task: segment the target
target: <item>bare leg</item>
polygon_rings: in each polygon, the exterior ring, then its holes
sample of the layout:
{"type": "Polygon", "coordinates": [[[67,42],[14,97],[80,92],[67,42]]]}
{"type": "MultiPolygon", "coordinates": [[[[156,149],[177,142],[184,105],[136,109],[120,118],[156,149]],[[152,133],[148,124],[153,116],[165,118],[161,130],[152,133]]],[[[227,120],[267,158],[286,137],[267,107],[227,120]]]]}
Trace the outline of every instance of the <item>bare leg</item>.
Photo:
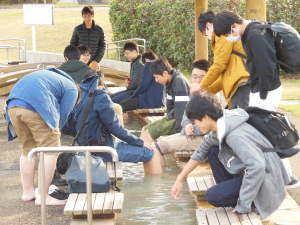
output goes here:
{"type": "Polygon", "coordinates": [[[28,162],[28,158],[21,155],[20,162],[20,169],[21,179],[23,190],[22,200],[25,201],[30,201],[35,199],[34,179],[35,165],[36,156],[34,156],[33,161],[32,163],[28,162]]]}
{"type": "Polygon", "coordinates": [[[123,118],[124,120],[128,120],[129,118],[128,113],[123,113],[123,118]]]}
{"type": "MultiPolygon", "coordinates": [[[[143,142],[146,142],[150,144],[152,144],[154,140],[153,140],[148,131],[147,129],[144,134],[144,137],[139,138],[145,141],[143,142]]],[[[142,137],[142,134],[141,135],[142,137]]]]}
{"type": "Polygon", "coordinates": [[[144,126],[141,131],[140,139],[144,140],[143,139],[144,135],[145,137],[145,133],[144,126]]]}
{"type": "Polygon", "coordinates": [[[164,167],[166,166],[166,162],[164,157],[165,156],[161,155],[160,151],[159,151],[154,143],[155,142],[152,142],[152,146],[154,149],[155,150],[159,153],[159,157],[161,166],[164,167]]]}
{"type": "Polygon", "coordinates": [[[149,164],[148,165],[149,173],[152,174],[158,174],[162,173],[162,168],[160,164],[160,160],[159,156],[160,154],[158,150],[154,150],[154,155],[151,161],[147,163],[149,164]]]}
{"type": "MultiPolygon", "coordinates": [[[[66,201],[64,201],[58,200],[48,195],[49,187],[51,183],[53,177],[57,159],[57,156],[55,155],[44,155],[45,159],[45,182],[46,200],[46,205],[65,205],[66,203],[66,201]]],[[[36,206],[37,205],[41,205],[41,190],[40,181],[39,179],[38,186],[38,195],[35,201],[36,206]]]]}
{"type": "Polygon", "coordinates": [[[144,171],[145,173],[149,173],[149,162],[143,162],[144,171]]]}
{"type": "Polygon", "coordinates": [[[118,121],[119,119],[119,124],[123,127],[124,127],[123,118],[123,116],[121,115],[117,115],[118,121]]]}

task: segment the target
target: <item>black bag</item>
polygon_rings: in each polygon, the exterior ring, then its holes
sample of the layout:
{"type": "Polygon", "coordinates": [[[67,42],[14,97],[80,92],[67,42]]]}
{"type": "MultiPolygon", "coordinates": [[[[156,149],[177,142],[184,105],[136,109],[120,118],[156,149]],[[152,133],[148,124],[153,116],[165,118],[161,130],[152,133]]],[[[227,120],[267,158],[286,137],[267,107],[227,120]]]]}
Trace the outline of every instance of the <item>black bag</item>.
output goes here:
{"type": "Polygon", "coordinates": [[[276,22],[272,23],[265,23],[254,25],[251,27],[249,31],[255,28],[267,29],[273,37],[275,45],[276,51],[277,63],[279,63],[282,70],[286,73],[291,73],[298,74],[300,71],[300,36],[298,32],[294,28],[289,25],[282,22],[276,22]]]}
{"type": "Polygon", "coordinates": [[[298,133],[295,127],[288,119],[285,115],[278,112],[270,111],[266,110],[256,107],[248,107],[245,111],[249,114],[249,118],[247,122],[254,127],[264,135],[270,142],[274,148],[261,149],[264,152],[276,152],[281,158],[285,158],[293,156],[299,152],[299,147],[297,146],[299,138],[298,133]]]}

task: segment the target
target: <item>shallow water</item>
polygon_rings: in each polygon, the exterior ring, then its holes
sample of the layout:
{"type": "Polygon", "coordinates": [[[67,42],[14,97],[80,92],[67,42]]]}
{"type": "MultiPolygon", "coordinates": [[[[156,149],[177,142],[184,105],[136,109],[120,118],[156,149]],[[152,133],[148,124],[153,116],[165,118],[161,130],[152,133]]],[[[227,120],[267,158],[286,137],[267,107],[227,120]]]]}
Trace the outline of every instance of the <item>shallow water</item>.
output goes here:
{"type": "MultiPolygon", "coordinates": [[[[141,225],[152,224],[197,224],[196,215],[195,217],[196,203],[190,194],[186,183],[183,184],[183,188],[178,201],[174,201],[171,197],[171,188],[177,176],[181,171],[172,155],[166,156],[167,165],[162,174],[160,175],[154,175],[144,174],[142,163],[135,164],[133,163],[123,163],[124,181],[118,185],[124,195],[125,199],[124,200],[123,211],[117,217],[117,224],[137,224],[141,225]]],[[[131,132],[139,137],[143,123],[140,119],[129,113],[129,121],[124,121],[126,129],[138,131],[136,132],[131,132]]]]}

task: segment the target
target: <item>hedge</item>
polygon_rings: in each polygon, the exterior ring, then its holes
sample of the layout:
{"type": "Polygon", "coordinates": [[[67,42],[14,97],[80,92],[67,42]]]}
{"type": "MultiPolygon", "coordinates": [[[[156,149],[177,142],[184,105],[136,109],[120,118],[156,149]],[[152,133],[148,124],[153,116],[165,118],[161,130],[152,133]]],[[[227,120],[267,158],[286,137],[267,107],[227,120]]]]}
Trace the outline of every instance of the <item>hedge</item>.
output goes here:
{"type": "MultiPolygon", "coordinates": [[[[113,36],[114,41],[133,38],[144,38],[147,42],[147,47],[155,51],[158,56],[163,56],[169,59],[173,66],[177,66],[182,69],[188,69],[195,56],[195,30],[194,0],[151,0],[147,1],[143,0],[111,0],[109,13],[112,26],[113,36]]],[[[267,20],[271,22],[278,21],[282,21],[292,25],[299,31],[300,25],[300,4],[299,0],[267,0],[267,20]]],[[[246,0],[208,0],[208,6],[215,11],[219,12],[224,9],[238,12],[245,19],[246,0]]],[[[211,62],[213,57],[209,42],[209,59],[211,62]]]]}

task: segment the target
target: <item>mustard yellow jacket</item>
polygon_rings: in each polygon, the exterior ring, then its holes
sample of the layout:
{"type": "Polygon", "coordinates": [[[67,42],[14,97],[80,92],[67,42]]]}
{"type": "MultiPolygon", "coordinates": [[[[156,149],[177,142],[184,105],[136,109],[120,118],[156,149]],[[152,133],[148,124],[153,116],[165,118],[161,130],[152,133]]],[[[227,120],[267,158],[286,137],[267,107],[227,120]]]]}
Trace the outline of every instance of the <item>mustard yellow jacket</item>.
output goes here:
{"type": "Polygon", "coordinates": [[[200,87],[214,94],[215,94],[222,90],[223,92],[229,108],[231,107],[231,98],[236,91],[240,84],[246,83],[249,77],[249,73],[247,72],[244,64],[241,57],[237,55],[232,53],[232,49],[233,50],[242,54],[246,55],[243,49],[241,39],[237,42],[230,42],[225,39],[225,36],[217,37],[213,31],[212,37],[211,44],[212,49],[214,53],[214,62],[200,84],[200,87]]]}

